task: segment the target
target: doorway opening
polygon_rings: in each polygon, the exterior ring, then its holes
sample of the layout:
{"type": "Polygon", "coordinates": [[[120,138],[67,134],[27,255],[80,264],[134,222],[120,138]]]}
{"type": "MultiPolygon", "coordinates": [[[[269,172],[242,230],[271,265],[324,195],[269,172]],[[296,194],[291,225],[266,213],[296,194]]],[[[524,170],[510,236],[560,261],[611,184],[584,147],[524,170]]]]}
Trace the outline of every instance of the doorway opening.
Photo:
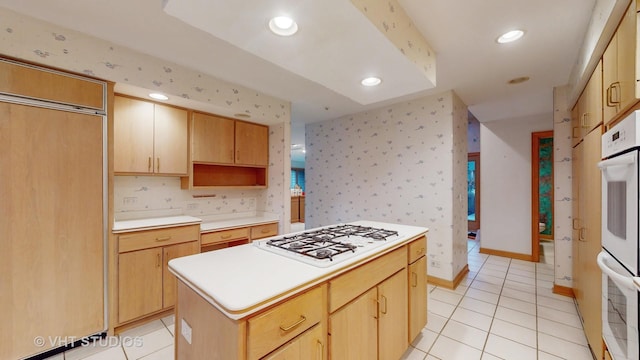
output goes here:
{"type": "Polygon", "coordinates": [[[478,152],[468,154],[467,174],[468,190],[468,232],[470,238],[475,238],[477,232],[480,226],[480,183],[479,185],[480,177],[480,153],[478,152]]]}
{"type": "Polygon", "coordinates": [[[552,263],[553,251],[554,227],[553,217],[554,213],[553,158],[553,131],[532,132],[532,261],[537,262],[541,261],[540,255],[542,247],[543,262],[552,263]]]}

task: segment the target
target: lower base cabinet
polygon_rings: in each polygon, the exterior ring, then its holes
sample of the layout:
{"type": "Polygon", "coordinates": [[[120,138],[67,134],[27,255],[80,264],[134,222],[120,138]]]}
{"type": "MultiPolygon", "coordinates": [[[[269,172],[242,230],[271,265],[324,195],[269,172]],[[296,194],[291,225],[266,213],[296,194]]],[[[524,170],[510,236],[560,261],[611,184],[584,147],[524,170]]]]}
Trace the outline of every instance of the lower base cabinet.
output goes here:
{"type": "Polygon", "coordinates": [[[403,269],[329,316],[330,352],[334,359],[399,359],[406,350],[408,345],[407,329],[408,325],[407,298],[407,270],[403,269]]]}
{"type": "Polygon", "coordinates": [[[169,309],[175,305],[177,281],[174,275],[169,272],[168,263],[171,259],[198,253],[200,249],[198,240],[199,225],[124,233],[119,235],[119,253],[117,259],[117,312],[116,327],[158,312],[169,309]]]}
{"type": "Polygon", "coordinates": [[[293,296],[267,309],[238,320],[232,320],[213,306],[183,282],[178,282],[179,299],[176,308],[176,334],[192,334],[188,340],[183,336],[176,336],[176,351],[177,359],[276,359],[400,359],[413,339],[410,334],[410,324],[421,330],[426,324],[426,237],[420,237],[410,243],[337,276],[330,278],[315,287],[293,296]]]}

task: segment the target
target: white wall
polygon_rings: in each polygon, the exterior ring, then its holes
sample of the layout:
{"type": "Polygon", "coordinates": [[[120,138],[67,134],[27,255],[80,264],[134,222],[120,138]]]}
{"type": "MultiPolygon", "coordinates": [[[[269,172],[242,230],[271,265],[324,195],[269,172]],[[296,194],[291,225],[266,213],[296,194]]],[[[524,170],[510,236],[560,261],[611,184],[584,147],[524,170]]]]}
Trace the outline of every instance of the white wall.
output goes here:
{"type": "Polygon", "coordinates": [[[332,120],[306,125],[306,208],[305,221],[307,228],[363,219],[428,227],[428,274],[446,280],[452,280],[466,264],[466,210],[467,108],[452,91],[332,120]]]}
{"type": "Polygon", "coordinates": [[[481,225],[481,248],[531,255],[531,132],[553,130],[553,113],[528,118],[487,122],[481,123],[480,132],[481,140],[481,225]]]}

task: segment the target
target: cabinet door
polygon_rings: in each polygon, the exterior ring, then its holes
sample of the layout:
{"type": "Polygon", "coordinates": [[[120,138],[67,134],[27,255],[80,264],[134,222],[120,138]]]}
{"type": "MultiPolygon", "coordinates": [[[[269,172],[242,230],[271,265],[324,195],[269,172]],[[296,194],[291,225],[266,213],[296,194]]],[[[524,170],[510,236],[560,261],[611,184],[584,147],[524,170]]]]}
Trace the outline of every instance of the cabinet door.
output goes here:
{"type": "Polygon", "coordinates": [[[583,129],[583,134],[585,135],[591,131],[594,127],[602,122],[602,61],[600,61],[594,70],[586,87],[585,110],[583,129]]]}
{"type": "Polygon", "coordinates": [[[329,319],[329,346],[331,358],[336,359],[378,359],[377,344],[377,319],[378,315],[377,306],[377,289],[373,288],[331,315],[329,319]]]}
{"type": "Polygon", "coordinates": [[[210,115],[199,113],[193,113],[193,120],[192,143],[192,161],[210,163],[233,164],[234,160],[234,120],[227,119],[210,115]]]}
{"type": "Polygon", "coordinates": [[[426,256],[423,256],[409,266],[409,312],[408,316],[409,320],[409,332],[408,341],[411,342],[415,339],[427,323],[427,284],[426,277],[427,267],[426,256]]]}
{"type": "Polygon", "coordinates": [[[304,222],[305,220],[305,196],[301,196],[299,199],[299,220],[300,222],[304,222]]]}
{"type": "Polygon", "coordinates": [[[296,360],[301,359],[316,360],[320,360],[324,359],[325,345],[324,329],[321,324],[319,324],[308,330],[289,343],[265,357],[266,360],[296,360]]]}
{"type": "Polygon", "coordinates": [[[291,196],[291,222],[294,223],[299,222],[300,217],[299,216],[299,208],[300,210],[299,203],[299,197],[297,197],[293,196],[292,198],[291,196]]]}
{"type": "Polygon", "coordinates": [[[153,146],[154,118],[154,104],[147,102],[124,97],[116,96],[114,99],[114,171],[117,173],[151,173],[153,170],[153,146]]]}
{"type": "Polygon", "coordinates": [[[197,240],[190,242],[163,247],[163,263],[163,307],[166,308],[175,305],[177,289],[177,281],[175,276],[168,270],[168,262],[172,259],[198,253],[199,248],[197,240]]]}
{"type": "Polygon", "coordinates": [[[603,119],[606,124],[608,122],[615,117],[618,112],[619,108],[616,102],[615,95],[613,87],[618,78],[617,63],[618,63],[617,34],[614,34],[604,53],[602,58],[603,70],[603,86],[602,90],[603,102],[603,119]]]}
{"type": "Polygon", "coordinates": [[[104,317],[104,238],[102,185],[103,181],[102,157],[103,117],[23,105],[0,102],[0,255],[0,318],[4,319],[0,333],[0,359],[23,359],[58,345],[54,339],[41,344],[33,343],[37,335],[49,340],[55,336],[80,337],[100,332],[105,328],[104,317]]]}
{"type": "Polygon", "coordinates": [[[579,255],[579,249],[580,237],[582,233],[582,225],[580,199],[582,198],[580,188],[582,165],[583,151],[584,143],[580,143],[572,149],[572,237],[572,284],[575,297],[579,305],[583,302],[582,280],[579,255]]]}
{"type": "Polygon", "coordinates": [[[583,169],[581,173],[581,196],[584,200],[581,211],[584,222],[584,233],[579,245],[580,276],[585,280],[580,283],[584,294],[581,309],[581,313],[583,317],[585,333],[590,344],[595,354],[602,354],[602,324],[601,309],[602,303],[601,272],[596,262],[597,255],[601,250],[601,173],[597,166],[601,159],[601,126],[586,136],[584,140],[584,154],[583,169]]]}
{"type": "Polygon", "coordinates": [[[187,171],[188,165],[187,161],[188,151],[187,143],[188,139],[188,114],[186,110],[155,104],[154,113],[154,147],[153,172],[156,173],[178,175],[187,175],[187,171]]]}
{"type": "Polygon", "coordinates": [[[118,255],[118,321],[122,323],[150,313],[162,309],[162,303],[163,299],[162,286],[163,275],[162,266],[162,248],[153,248],[151,249],[142,250],[123,253],[118,255]]]}
{"type": "Polygon", "coordinates": [[[235,164],[249,165],[268,166],[268,127],[261,125],[238,121],[236,122],[235,139],[235,164]]]}
{"type": "Polygon", "coordinates": [[[636,11],[636,7],[632,4],[625,14],[617,30],[617,77],[619,98],[618,111],[623,111],[636,101],[635,87],[636,83],[636,75],[635,71],[636,63],[636,19],[637,15],[636,11]]]}
{"type": "Polygon", "coordinates": [[[408,336],[408,326],[407,271],[404,267],[402,270],[383,282],[378,287],[379,316],[378,323],[378,337],[379,359],[400,359],[409,345],[408,336]]]}

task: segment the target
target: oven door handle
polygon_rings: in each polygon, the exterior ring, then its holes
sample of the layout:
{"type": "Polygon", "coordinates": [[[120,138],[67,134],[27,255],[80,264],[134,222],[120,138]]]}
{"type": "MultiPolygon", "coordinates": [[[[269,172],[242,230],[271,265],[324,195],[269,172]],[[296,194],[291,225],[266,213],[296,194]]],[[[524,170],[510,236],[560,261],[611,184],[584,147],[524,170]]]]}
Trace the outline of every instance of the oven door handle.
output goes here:
{"type": "Polygon", "coordinates": [[[634,164],[635,160],[636,159],[632,156],[619,156],[621,157],[617,157],[605,160],[598,163],[598,167],[603,170],[606,168],[616,166],[626,166],[634,164]]]}
{"type": "Polygon", "coordinates": [[[637,286],[634,282],[634,277],[621,275],[612,269],[607,265],[607,260],[611,257],[603,250],[598,254],[597,259],[597,263],[600,268],[604,274],[611,278],[614,282],[628,290],[638,290],[637,286]]]}

